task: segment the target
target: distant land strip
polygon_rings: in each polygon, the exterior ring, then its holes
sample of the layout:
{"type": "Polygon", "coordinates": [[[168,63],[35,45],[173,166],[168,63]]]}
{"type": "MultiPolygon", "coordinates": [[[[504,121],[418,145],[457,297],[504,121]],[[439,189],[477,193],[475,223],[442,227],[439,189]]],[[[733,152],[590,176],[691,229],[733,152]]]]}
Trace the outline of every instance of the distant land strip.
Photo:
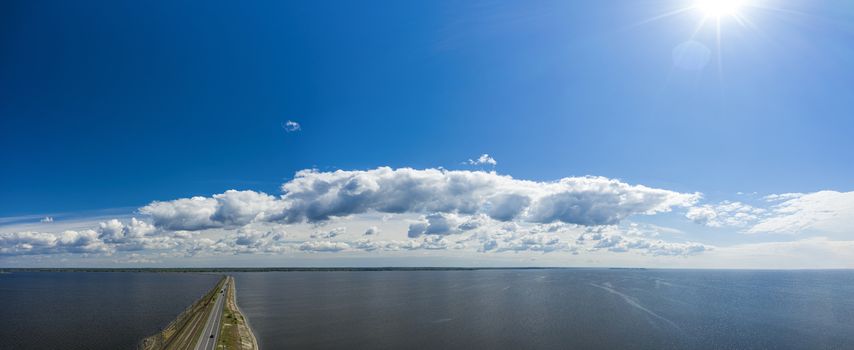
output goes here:
{"type": "Polygon", "coordinates": [[[220,273],[243,272],[325,272],[348,271],[464,271],[487,270],[539,270],[562,269],[589,270],[614,269],[645,270],[645,268],[618,268],[568,267],[259,267],[206,267],[204,268],[0,268],[0,273],[7,272],[176,272],[199,273],[220,273]]]}

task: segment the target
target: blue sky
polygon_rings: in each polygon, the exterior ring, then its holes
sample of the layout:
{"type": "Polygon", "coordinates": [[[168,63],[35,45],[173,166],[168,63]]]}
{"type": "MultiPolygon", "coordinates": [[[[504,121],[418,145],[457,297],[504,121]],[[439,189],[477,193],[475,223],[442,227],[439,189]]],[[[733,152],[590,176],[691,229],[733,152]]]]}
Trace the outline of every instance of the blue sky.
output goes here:
{"type": "MultiPolygon", "coordinates": [[[[357,237],[341,242],[317,234],[333,226],[361,233],[368,227],[401,234],[437,213],[457,216],[452,220],[469,221],[465,208],[414,207],[398,214],[399,228],[376,205],[322,223],[254,219],[175,233],[155,214],[141,210],[152,202],[221,194],[232,188],[278,196],[299,170],[372,171],[380,167],[485,171],[545,184],[565,178],[599,176],[626,184],[701,196],[657,212],[629,211],[616,222],[590,222],[588,218],[516,219],[520,225],[572,225],[556,234],[571,245],[594,226],[625,238],[632,224],[651,230],[644,239],[705,244],[716,255],[735,245],[826,241],[847,242],[854,222],[827,222],[821,213],[833,210],[835,219],[850,214],[854,111],[854,23],[854,5],[847,1],[747,0],[735,13],[718,16],[700,8],[697,1],[614,1],[470,2],[254,2],[246,5],[229,2],[159,1],[145,4],[126,1],[8,1],[0,4],[0,218],[0,228],[6,235],[92,229],[101,243],[107,244],[101,223],[115,217],[125,226],[133,216],[154,227],[143,236],[185,240],[170,246],[124,253],[108,247],[100,254],[66,251],[34,254],[0,253],[2,264],[37,264],[33,259],[79,259],[78,264],[105,264],[129,254],[154,263],[152,256],[185,251],[199,238],[225,244],[249,224],[291,233],[293,244],[345,243],[352,248],[357,237]],[[765,211],[749,222],[722,224],[721,207],[735,202],[765,211]],[[746,232],[774,218],[765,228],[799,227],[794,232],[759,235],[746,232]],[[764,196],[786,193],[817,195],[785,199],[794,202],[768,201],[764,196]],[[498,164],[463,164],[488,153],[498,164]],[[814,216],[790,218],[793,208],[814,216]],[[299,123],[299,130],[285,131],[286,121],[299,123]],[[718,219],[697,216],[706,208],[718,219]],[[679,48],[690,47],[687,58],[679,48]]],[[[587,260],[573,260],[578,251],[590,251],[601,265],[673,265],[648,251],[629,261],[616,249],[609,254],[581,244],[575,251],[530,254],[553,264],[578,265],[587,260]]],[[[286,253],[284,258],[271,252],[256,260],[227,254],[166,260],[170,264],[256,261],[260,264],[325,264],[333,255],[286,253]]],[[[374,253],[364,255],[382,263],[407,264],[405,253],[374,253]]],[[[453,255],[461,265],[493,258],[482,252],[453,255]]],[[[707,264],[741,266],[730,255],[707,264]]],[[[29,243],[9,235],[6,248],[29,243]]],[[[463,233],[424,235],[447,240],[463,233]]],[[[471,240],[489,243],[488,231],[471,240]]],[[[508,220],[483,225],[493,231],[508,220]]],[[[537,204],[543,193],[525,193],[537,204]]],[[[695,256],[689,264],[704,266],[695,256]]]]}

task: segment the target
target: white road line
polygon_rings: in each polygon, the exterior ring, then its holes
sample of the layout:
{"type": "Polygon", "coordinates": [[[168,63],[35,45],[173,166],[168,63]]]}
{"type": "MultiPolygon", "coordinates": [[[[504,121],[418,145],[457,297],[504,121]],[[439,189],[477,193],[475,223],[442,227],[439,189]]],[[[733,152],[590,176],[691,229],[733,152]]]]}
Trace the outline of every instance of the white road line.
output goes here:
{"type": "MultiPolygon", "coordinates": [[[[201,350],[214,349],[216,344],[216,340],[218,336],[219,326],[223,312],[224,300],[224,293],[218,292],[214,304],[214,308],[209,316],[202,333],[196,345],[195,350],[201,350]],[[214,338],[210,336],[214,334],[214,338]]],[[[222,292],[226,286],[227,288],[227,283],[221,289],[222,292]]]]}

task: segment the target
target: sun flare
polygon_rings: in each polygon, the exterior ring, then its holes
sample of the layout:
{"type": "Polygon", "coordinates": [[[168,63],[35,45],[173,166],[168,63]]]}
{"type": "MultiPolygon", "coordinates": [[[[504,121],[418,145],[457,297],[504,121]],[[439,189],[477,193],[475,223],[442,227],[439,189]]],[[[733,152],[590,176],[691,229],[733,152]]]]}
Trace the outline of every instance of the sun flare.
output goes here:
{"type": "Polygon", "coordinates": [[[725,16],[734,16],[738,15],[739,11],[744,4],[744,0],[697,0],[694,7],[701,11],[708,17],[719,18],[725,16]]]}

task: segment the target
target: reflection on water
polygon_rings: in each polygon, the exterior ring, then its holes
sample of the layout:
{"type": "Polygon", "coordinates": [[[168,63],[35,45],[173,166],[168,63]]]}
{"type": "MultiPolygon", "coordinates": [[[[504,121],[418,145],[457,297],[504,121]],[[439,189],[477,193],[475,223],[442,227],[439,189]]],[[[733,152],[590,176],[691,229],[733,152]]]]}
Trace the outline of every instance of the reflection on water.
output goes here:
{"type": "Polygon", "coordinates": [[[461,349],[489,348],[496,349],[536,348],[541,349],[587,348],[680,349],[762,348],[797,349],[854,348],[854,271],[710,271],[574,269],[567,270],[400,271],[388,272],[283,272],[241,273],[236,275],[239,301],[264,349],[300,348],[461,349]]]}
{"type": "Polygon", "coordinates": [[[0,349],[84,349],[99,350],[132,349],[143,337],[153,334],[213,286],[218,279],[219,275],[164,273],[98,273],[66,272],[59,273],[32,272],[0,274],[0,301],[2,305],[2,316],[0,320],[0,349]]]}

